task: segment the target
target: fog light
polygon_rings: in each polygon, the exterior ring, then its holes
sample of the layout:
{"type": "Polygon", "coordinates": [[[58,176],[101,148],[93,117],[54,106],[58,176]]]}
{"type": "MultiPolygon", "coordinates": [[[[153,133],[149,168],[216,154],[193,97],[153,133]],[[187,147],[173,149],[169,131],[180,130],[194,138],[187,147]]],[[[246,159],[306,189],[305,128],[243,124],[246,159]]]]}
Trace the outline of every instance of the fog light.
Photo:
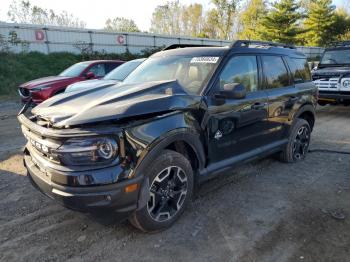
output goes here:
{"type": "Polygon", "coordinates": [[[125,187],[125,191],[126,193],[130,193],[136,191],[138,187],[138,184],[132,184],[130,185],[129,185],[125,187]]]}

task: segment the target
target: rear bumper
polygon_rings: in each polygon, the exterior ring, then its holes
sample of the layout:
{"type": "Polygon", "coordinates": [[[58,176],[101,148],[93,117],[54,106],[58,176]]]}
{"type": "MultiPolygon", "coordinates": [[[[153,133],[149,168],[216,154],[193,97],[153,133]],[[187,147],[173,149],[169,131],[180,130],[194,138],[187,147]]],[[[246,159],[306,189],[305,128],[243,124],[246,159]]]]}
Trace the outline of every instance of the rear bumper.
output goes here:
{"type": "Polygon", "coordinates": [[[49,174],[40,170],[33,161],[30,155],[26,154],[24,157],[24,164],[28,172],[28,176],[34,187],[47,196],[58,201],[66,207],[77,211],[95,213],[114,212],[127,214],[136,209],[139,195],[139,192],[143,178],[142,176],[127,180],[111,184],[95,186],[88,186],[74,187],[61,185],[51,181],[49,174]],[[132,184],[138,184],[136,191],[125,193],[125,187],[132,184]]]}

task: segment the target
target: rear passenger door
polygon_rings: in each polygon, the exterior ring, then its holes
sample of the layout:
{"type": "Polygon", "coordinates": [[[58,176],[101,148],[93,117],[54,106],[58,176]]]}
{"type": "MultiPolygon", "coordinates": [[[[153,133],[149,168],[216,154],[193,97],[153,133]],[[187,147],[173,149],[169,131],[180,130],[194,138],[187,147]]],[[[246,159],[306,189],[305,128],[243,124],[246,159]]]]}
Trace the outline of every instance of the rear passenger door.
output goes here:
{"type": "Polygon", "coordinates": [[[265,138],[270,142],[271,142],[288,137],[289,121],[289,116],[296,102],[300,99],[300,95],[295,87],[291,78],[289,68],[285,60],[282,56],[274,55],[261,55],[260,58],[261,65],[263,72],[263,84],[268,96],[268,113],[269,133],[270,135],[265,138]]]}

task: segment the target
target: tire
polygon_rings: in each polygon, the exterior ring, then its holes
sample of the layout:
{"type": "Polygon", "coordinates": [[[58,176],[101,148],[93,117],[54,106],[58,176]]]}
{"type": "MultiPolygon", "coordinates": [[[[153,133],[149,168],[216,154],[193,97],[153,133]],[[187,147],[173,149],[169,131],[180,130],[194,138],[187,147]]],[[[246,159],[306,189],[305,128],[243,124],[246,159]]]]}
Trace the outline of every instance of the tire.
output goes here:
{"type": "Polygon", "coordinates": [[[288,142],[283,151],[281,152],[279,157],[282,162],[293,163],[304,159],[308,151],[311,135],[311,129],[309,124],[306,120],[297,118],[292,127],[289,138],[288,137],[288,142]]]}
{"type": "Polygon", "coordinates": [[[193,171],[190,162],[182,155],[174,151],[168,150],[164,150],[159,155],[152,163],[155,163],[144,173],[149,179],[149,190],[150,194],[147,204],[139,210],[135,211],[129,220],[133,226],[145,232],[154,232],[161,231],[168,228],[179,218],[184,211],[186,206],[192,197],[194,180],[193,177],[193,171]]]}

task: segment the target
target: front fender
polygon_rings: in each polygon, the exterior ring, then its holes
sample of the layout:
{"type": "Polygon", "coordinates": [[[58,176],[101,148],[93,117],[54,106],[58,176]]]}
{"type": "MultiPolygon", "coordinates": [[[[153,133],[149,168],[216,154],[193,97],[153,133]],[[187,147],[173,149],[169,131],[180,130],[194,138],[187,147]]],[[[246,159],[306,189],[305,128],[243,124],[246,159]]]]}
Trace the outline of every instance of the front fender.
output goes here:
{"type": "Polygon", "coordinates": [[[163,117],[157,117],[146,123],[126,129],[125,132],[126,143],[133,149],[135,158],[135,170],[142,170],[145,166],[147,167],[150,163],[162,150],[175,141],[183,141],[190,145],[198,158],[199,168],[204,167],[205,161],[205,157],[201,134],[202,133],[198,122],[194,116],[189,112],[177,112],[175,113],[171,113],[163,117]]]}
{"type": "MultiPolygon", "coordinates": [[[[133,148],[136,159],[135,158],[134,176],[143,176],[146,169],[153,164],[154,159],[169,145],[176,141],[183,141],[190,145],[197,157],[200,169],[204,168],[205,164],[205,156],[201,134],[202,133],[198,122],[194,116],[189,112],[177,112],[158,118],[156,117],[149,122],[128,128],[124,132],[126,145],[133,148]]],[[[137,209],[141,209],[146,205],[149,198],[149,179],[145,176],[141,185],[138,200],[137,209]]]]}

